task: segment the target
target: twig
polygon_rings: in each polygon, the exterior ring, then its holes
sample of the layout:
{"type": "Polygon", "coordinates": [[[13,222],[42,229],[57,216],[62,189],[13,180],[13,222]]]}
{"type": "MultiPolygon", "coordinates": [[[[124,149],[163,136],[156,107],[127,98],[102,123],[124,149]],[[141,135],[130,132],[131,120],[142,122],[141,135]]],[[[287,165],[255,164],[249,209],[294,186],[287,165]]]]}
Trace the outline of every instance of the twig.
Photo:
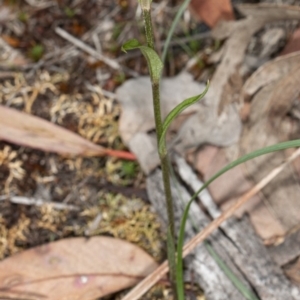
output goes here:
{"type": "Polygon", "coordinates": [[[94,57],[102,61],[112,68],[117,70],[121,69],[121,67],[118,62],[107,57],[102,54],[98,53],[96,50],[82,42],[82,41],[69,34],[69,33],[62,29],[56,26],[55,31],[59,36],[60,36],[76,46],[77,47],[82,50],[94,57]]]}
{"type": "MultiPolygon", "coordinates": [[[[300,148],[298,148],[285,162],[273,170],[263,179],[250,190],[237,200],[237,202],[228,209],[212,222],[198,234],[185,245],[183,249],[183,257],[186,257],[198,244],[202,242],[216,229],[226,220],[234,214],[236,210],[242,206],[256,194],[268,184],[278,175],[282,172],[285,167],[294,160],[300,155],[300,148]]],[[[156,283],[168,272],[168,263],[166,260],[161,266],[143,280],[130,291],[122,300],[138,300],[145,293],[156,283]]]]}
{"type": "Polygon", "coordinates": [[[51,202],[45,201],[42,199],[38,199],[25,197],[19,196],[9,196],[3,195],[1,196],[0,197],[0,201],[3,201],[7,199],[12,203],[26,205],[31,205],[40,206],[48,204],[49,205],[56,209],[61,210],[67,209],[72,210],[79,210],[79,208],[73,205],[68,205],[63,203],[51,202]]]}
{"type": "Polygon", "coordinates": [[[117,99],[117,95],[115,93],[105,90],[101,88],[99,91],[99,89],[88,82],[85,82],[85,86],[86,86],[88,90],[94,92],[99,93],[110,99],[115,100],[117,99]]]}

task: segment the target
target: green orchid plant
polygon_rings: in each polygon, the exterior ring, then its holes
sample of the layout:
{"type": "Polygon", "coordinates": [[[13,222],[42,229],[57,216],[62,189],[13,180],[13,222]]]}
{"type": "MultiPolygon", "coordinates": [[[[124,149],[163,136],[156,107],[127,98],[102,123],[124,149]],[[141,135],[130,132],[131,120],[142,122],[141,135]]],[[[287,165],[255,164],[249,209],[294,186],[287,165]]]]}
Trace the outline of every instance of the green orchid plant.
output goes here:
{"type": "MultiPolygon", "coordinates": [[[[168,259],[170,274],[170,280],[174,296],[176,300],[184,300],[183,264],[182,253],[184,239],[185,227],[190,207],[192,203],[203,190],[211,183],[220,176],[236,166],[256,157],[277,151],[300,146],[300,140],[296,140],[282,143],[267,147],[253,152],[242,157],[227,165],[205,183],[191,198],[184,211],[180,226],[177,243],[175,243],[176,238],[172,196],[170,182],[170,166],[168,162],[168,151],[166,145],[166,134],[169,127],[173,120],[186,108],[203,98],[207,92],[209,87],[209,82],[202,93],[184,100],[170,112],[164,120],[162,121],[160,103],[160,84],[163,68],[163,61],[165,60],[168,46],[177,23],[190,1],[191,0],[185,0],[181,6],[170,29],[164,49],[162,59],[158,55],[154,48],[154,39],[151,16],[151,0],[139,0],[143,15],[146,36],[147,46],[141,44],[135,39],[127,41],[121,48],[125,52],[135,49],[140,49],[147,62],[152,86],[153,104],[159,157],[160,157],[164,188],[168,219],[167,244],[168,259]]],[[[250,296],[248,292],[243,293],[247,299],[258,299],[250,296]]]]}

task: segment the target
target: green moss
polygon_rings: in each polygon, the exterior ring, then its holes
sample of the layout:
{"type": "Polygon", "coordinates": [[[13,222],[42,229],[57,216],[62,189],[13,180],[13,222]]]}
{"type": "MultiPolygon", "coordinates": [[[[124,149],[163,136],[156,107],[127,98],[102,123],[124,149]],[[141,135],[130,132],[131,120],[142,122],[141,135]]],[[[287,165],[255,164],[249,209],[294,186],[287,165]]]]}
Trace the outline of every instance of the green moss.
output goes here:
{"type": "Polygon", "coordinates": [[[44,51],[44,47],[42,45],[38,44],[35,45],[29,49],[29,54],[28,54],[31,59],[35,61],[39,61],[43,55],[44,51]]]}
{"type": "Polygon", "coordinates": [[[64,11],[65,15],[69,18],[73,18],[75,16],[75,12],[72,8],[68,7],[65,7],[64,11]]]}

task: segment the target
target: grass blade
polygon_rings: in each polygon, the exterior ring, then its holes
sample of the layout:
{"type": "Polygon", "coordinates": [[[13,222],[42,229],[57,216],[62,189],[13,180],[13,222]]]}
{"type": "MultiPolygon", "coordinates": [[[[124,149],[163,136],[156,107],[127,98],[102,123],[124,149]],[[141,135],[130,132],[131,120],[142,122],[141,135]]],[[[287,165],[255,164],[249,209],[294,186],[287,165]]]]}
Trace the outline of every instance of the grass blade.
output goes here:
{"type": "Polygon", "coordinates": [[[180,7],[177,13],[169,31],[167,37],[163,50],[162,57],[161,59],[163,64],[164,64],[169,46],[170,42],[176,27],[181,17],[189,4],[191,0],[185,0],[180,7]]]}
{"type": "Polygon", "coordinates": [[[294,140],[290,141],[281,143],[270,146],[257,150],[245,155],[238,159],[232,162],[223,168],[208,180],[191,198],[189,202],[185,208],[182,220],[180,226],[180,228],[177,249],[177,256],[176,273],[177,279],[181,279],[183,281],[177,281],[177,285],[184,287],[183,279],[183,263],[182,254],[183,248],[185,227],[190,207],[192,203],[203,190],[209,186],[209,184],[232,168],[245,162],[257,157],[270,153],[290,148],[300,147],[300,140],[294,140]]]}
{"type": "Polygon", "coordinates": [[[172,121],[184,110],[190,106],[203,98],[207,92],[209,87],[209,82],[208,80],[205,90],[200,94],[196,96],[191,97],[187,99],[186,99],[174,108],[171,111],[167,116],[164,121],[162,127],[162,133],[159,142],[159,153],[163,155],[166,155],[166,150],[165,137],[168,129],[172,121]]]}
{"type": "Polygon", "coordinates": [[[233,284],[240,292],[243,295],[245,299],[250,300],[259,300],[254,294],[253,292],[252,292],[243,284],[223,261],[215,251],[208,241],[204,241],[205,246],[208,251],[222,270],[233,284]]]}

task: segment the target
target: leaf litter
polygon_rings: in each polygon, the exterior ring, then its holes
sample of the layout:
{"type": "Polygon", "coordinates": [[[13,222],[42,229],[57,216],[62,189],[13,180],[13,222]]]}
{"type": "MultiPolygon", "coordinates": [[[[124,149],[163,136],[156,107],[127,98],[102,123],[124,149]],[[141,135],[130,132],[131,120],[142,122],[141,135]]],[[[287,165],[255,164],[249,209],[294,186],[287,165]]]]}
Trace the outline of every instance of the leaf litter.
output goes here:
{"type": "MultiPolygon", "coordinates": [[[[113,95],[112,91],[122,74],[101,68],[101,72],[111,71],[109,78],[103,81],[102,88],[97,82],[95,74],[103,64],[86,57],[56,35],[49,25],[54,15],[62,20],[61,26],[79,37],[91,26],[81,15],[81,8],[93,15],[94,10],[82,4],[74,8],[75,16],[69,20],[62,12],[62,7],[51,0],[50,6],[33,8],[34,2],[28,4],[22,3],[10,6],[17,12],[21,8],[24,13],[22,20],[18,20],[18,14],[6,24],[7,42],[17,42],[9,47],[5,45],[4,54],[10,53],[12,47],[16,47],[15,51],[26,63],[23,69],[15,56],[10,64],[3,66],[9,70],[2,73],[0,77],[1,93],[0,101],[2,113],[0,155],[0,184],[2,192],[0,199],[1,214],[0,223],[1,238],[0,245],[0,256],[4,263],[18,253],[26,255],[23,250],[54,241],[77,236],[90,237],[96,235],[110,236],[106,243],[113,245],[115,238],[122,238],[146,250],[157,261],[161,261],[165,255],[163,234],[158,220],[148,204],[134,195],[143,193],[144,176],[137,165],[130,171],[123,160],[112,157],[100,157],[74,156],[74,145],[68,150],[62,146],[70,135],[85,147],[88,145],[96,151],[109,148],[114,149],[111,153],[118,156],[127,150],[119,136],[117,124],[121,108],[114,100],[103,95],[113,95]],[[41,44],[45,51],[36,63],[30,62],[30,52],[33,46],[41,44]],[[48,144],[41,142],[41,129],[51,127],[46,136],[55,136],[48,144]],[[16,145],[18,144],[38,148],[46,152],[16,145]],[[35,136],[27,130],[30,126],[38,134],[35,136]],[[7,130],[17,128],[18,136],[14,133],[7,130]],[[44,9],[48,10],[46,19],[44,9]],[[64,155],[49,153],[56,152],[64,155]]],[[[124,288],[113,278],[108,278],[106,282],[115,282],[115,289],[109,293],[124,288]]],[[[122,263],[122,258],[112,257],[118,267],[122,263]]],[[[24,273],[25,281],[35,269],[24,273]]],[[[110,41],[105,38],[103,46],[109,48],[110,41]]],[[[143,258],[142,251],[138,250],[137,258],[143,258]]],[[[86,299],[93,299],[96,295],[90,293],[86,299]]],[[[31,263],[23,261],[30,268],[35,268],[31,263]]],[[[98,13],[92,22],[97,23],[98,13]]],[[[2,285],[7,283],[7,279],[1,281],[2,285]]],[[[144,276],[139,270],[137,276],[144,276]]],[[[144,264],[140,261],[135,267],[144,264]]],[[[109,11],[110,5],[104,7],[109,11]]],[[[159,288],[158,296],[163,289],[159,288]]],[[[102,256],[100,260],[107,262],[102,256]]]]}

